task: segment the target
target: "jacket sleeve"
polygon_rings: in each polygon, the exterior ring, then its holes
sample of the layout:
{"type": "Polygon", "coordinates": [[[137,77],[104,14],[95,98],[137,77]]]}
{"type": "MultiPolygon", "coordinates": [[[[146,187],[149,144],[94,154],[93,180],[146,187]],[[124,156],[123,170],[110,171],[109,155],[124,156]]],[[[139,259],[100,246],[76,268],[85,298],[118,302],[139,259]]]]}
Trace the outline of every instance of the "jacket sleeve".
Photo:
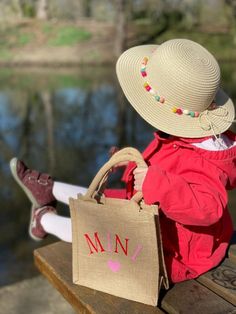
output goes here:
{"type": "Polygon", "coordinates": [[[213,224],[219,220],[227,203],[227,193],[224,185],[222,181],[222,175],[216,167],[210,167],[206,168],[205,166],[199,167],[199,165],[194,169],[194,163],[192,163],[192,169],[183,168],[179,174],[175,174],[162,170],[156,165],[150,166],[143,184],[143,193],[144,199],[147,204],[159,203],[161,209],[167,217],[180,223],[188,225],[200,225],[205,226],[213,224]]]}

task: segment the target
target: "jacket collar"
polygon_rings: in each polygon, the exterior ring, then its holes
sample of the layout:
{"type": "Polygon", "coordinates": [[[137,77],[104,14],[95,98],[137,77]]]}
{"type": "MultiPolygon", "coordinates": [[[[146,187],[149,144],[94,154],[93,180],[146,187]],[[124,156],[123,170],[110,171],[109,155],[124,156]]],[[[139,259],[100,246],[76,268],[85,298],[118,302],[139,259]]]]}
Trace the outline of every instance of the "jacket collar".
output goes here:
{"type": "MultiPolygon", "coordinates": [[[[155,139],[154,140],[155,144],[146,152],[144,156],[147,157],[151,156],[156,150],[161,143],[170,143],[175,144],[178,146],[186,147],[186,148],[194,150],[208,158],[215,159],[222,159],[231,158],[236,156],[236,146],[233,147],[226,150],[218,151],[210,151],[199,148],[190,144],[197,143],[198,143],[208,139],[212,137],[212,136],[200,138],[183,138],[174,136],[170,136],[167,138],[162,136],[161,132],[155,132],[154,135],[155,139]]],[[[236,134],[229,130],[227,130],[224,134],[228,136],[232,140],[236,141],[236,134]]]]}
{"type": "MultiPolygon", "coordinates": [[[[157,140],[165,142],[180,141],[187,143],[198,143],[213,137],[214,136],[210,136],[198,138],[187,138],[179,137],[171,135],[166,134],[160,131],[156,131],[155,133],[154,131],[154,136],[157,140]]],[[[236,134],[230,130],[228,130],[223,134],[225,134],[231,139],[235,141],[236,141],[236,134]]]]}
{"type": "Polygon", "coordinates": [[[154,132],[154,137],[159,141],[165,142],[180,141],[186,143],[196,143],[201,142],[208,139],[212,137],[212,136],[205,137],[201,138],[184,138],[171,135],[168,136],[168,135],[162,132],[158,131],[156,132],[154,132]]]}

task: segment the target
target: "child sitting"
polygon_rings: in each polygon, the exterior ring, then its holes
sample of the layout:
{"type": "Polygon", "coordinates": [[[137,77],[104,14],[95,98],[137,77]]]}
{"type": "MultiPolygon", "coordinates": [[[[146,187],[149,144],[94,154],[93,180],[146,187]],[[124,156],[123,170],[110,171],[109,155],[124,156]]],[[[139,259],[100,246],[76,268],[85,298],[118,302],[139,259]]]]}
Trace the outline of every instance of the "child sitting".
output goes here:
{"type": "MultiPolygon", "coordinates": [[[[194,278],[216,266],[224,257],[233,232],[232,222],[227,207],[227,190],[235,188],[236,182],[236,136],[229,129],[234,119],[234,106],[232,101],[220,87],[220,68],[214,57],[203,47],[197,43],[186,39],[172,39],[160,45],[149,45],[134,47],[124,52],[118,60],[116,69],[120,84],[128,100],[142,118],[159,130],[143,153],[148,169],[136,168],[132,163],[126,169],[123,178],[126,183],[126,189],[122,191],[112,190],[105,191],[105,196],[131,198],[136,191],[142,191],[146,204],[160,204],[160,219],[166,265],[169,277],[173,283],[194,278]]],[[[30,229],[30,235],[35,239],[42,239],[48,232],[71,243],[71,227],[70,218],[57,216],[55,206],[56,199],[68,203],[69,197],[76,197],[77,193],[85,193],[87,189],[56,182],[49,176],[27,168],[24,163],[15,158],[11,162],[11,169],[15,178],[32,202],[30,229]]]]}

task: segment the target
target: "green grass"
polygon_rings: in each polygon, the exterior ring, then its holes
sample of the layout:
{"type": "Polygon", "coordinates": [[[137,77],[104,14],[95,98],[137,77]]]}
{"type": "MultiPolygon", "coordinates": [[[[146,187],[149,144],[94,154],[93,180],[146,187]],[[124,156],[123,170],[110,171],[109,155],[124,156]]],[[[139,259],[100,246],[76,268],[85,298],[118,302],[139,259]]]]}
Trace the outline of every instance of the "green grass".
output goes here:
{"type": "Polygon", "coordinates": [[[50,34],[53,30],[54,29],[53,25],[48,24],[44,24],[42,27],[42,32],[47,35],[48,34],[50,34]]]}
{"type": "Polygon", "coordinates": [[[12,55],[11,51],[9,51],[9,50],[5,48],[1,49],[0,47],[0,60],[8,61],[12,59],[13,56],[12,55]]]}
{"type": "MultiPolygon", "coordinates": [[[[0,60],[11,60],[18,50],[27,45],[33,46],[42,45],[46,48],[51,47],[72,47],[79,43],[89,41],[93,35],[89,31],[84,28],[69,24],[54,23],[48,21],[43,23],[30,24],[24,23],[17,25],[0,26],[0,60]]],[[[219,60],[236,61],[236,47],[233,43],[233,37],[231,32],[219,34],[206,33],[198,31],[194,29],[190,31],[184,30],[183,27],[178,26],[173,27],[151,42],[159,44],[169,39],[176,38],[188,38],[200,43],[216,56],[216,57],[219,60]]],[[[137,33],[137,38],[141,38],[143,40],[148,36],[153,33],[153,27],[147,19],[141,19],[136,21],[135,30],[137,33]]],[[[99,64],[100,56],[96,50],[93,50],[84,57],[85,62],[96,59],[99,64]]],[[[157,27],[161,29],[163,21],[161,18],[157,27]]]]}
{"type": "MultiPolygon", "coordinates": [[[[72,46],[77,44],[78,43],[89,40],[92,36],[91,33],[86,30],[82,28],[78,28],[73,26],[65,26],[58,29],[57,28],[57,33],[56,33],[54,38],[49,39],[48,44],[51,46],[72,46]]],[[[49,27],[48,30],[46,29],[49,33],[49,27]]]]}
{"type": "Polygon", "coordinates": [[[15,27],[8,27],[10,28],[0,30],[0,49],[8,49],[20,47],[26,45],[30,43],[34,40],[34,34],[29,32],[27,32],[23,29],[22,29],[15,27]]]}
{"type": "Polygon", "coordinates": [[[17,44],[20,46],[23,46],[28,44],[31,43],[34,37],[33,34],[27,33],[20,33],[17,40],[17,44]]]}

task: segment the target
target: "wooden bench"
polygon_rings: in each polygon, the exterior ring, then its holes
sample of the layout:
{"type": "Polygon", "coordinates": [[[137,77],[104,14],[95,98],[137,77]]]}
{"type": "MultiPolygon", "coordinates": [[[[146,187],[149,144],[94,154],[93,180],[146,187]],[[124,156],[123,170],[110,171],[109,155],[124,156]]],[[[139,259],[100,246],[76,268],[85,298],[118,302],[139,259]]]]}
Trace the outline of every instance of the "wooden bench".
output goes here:
{"type": "Polygon", "coordinates": [[[72,284],[72,245],[64,242],[57,242],[35,250],[34,255],[35,263],[39,270],[63,296],[72,306],[77,313],[110,314],[145,314],[166,313],[175,314],[179,313],[184,314],[222,314],[227,313],[236,314],[236,246],[235,241],[231,245],[227,257],[221,265],[200,277],[196,280],[191,280],[174,285],[171,289],[163,293],[160,297],[159,307],[154,307],[116,297],[84,287],[72,284]]]}

